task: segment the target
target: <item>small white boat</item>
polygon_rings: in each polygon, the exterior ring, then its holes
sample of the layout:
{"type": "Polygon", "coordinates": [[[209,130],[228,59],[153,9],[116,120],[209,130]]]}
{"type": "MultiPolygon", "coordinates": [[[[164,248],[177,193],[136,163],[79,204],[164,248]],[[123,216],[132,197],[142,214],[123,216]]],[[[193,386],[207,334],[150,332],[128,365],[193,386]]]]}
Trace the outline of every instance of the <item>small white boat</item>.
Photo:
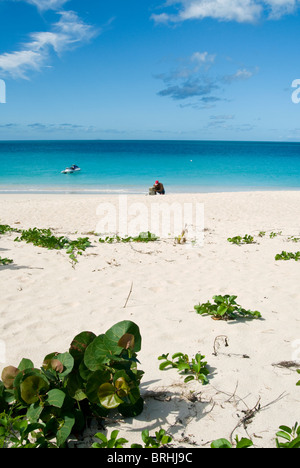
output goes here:
{"type": "Polygon", "coordinates": [[[67,174],[77,172],[81,170],[77,165],[73,165],[67,168],[63,171],[60,172],[63,174],[67,174]]]}

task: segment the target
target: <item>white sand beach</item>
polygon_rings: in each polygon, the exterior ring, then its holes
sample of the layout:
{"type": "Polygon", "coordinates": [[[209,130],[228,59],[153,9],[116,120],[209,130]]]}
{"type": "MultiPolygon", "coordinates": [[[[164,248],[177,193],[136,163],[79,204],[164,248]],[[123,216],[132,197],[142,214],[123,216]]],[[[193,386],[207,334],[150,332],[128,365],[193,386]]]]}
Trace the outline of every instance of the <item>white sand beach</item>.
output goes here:
{"type": "MultiPolygon", "coordinates": [[[[107,433],[116,428],[131,443],[141,443],[141,430],[153,431],[163,428],[173,437],[173,446],[208,448],[213,440],[220,438],[249,437],[257,448],[275,447],[275,435],[280,425],[293,426],[299,418],[300,389],[295,385],[299,379],[295,366],[282,368],[279,363],[287,361],[300,362],[300,263],[293,261],[275,261],[275,255],[283,251],[294,252],[300,250],[300,245],[289,240],[290,236],[300,237],[300,192],[259,192],[204,194],[181,194],[152,197],[143,195],[129,195],[128,204],[140,203],[150,211],[152,203],[204,204],[204,245],[181,245],[174,243],[174,236],[145,244],[128,243],[104,244],[98,242],[99,205],[109,202],[118,206],[118,195],[0,195],[0,223],[17,228],[51,228],[55,233],[72,237],[88,236],[93,245],[84,252],[74,269],[65,251],[53,251],[14,241],[16,234],[11,232],[0,237],[0,256],[13,259],[13,264],[0,267],[0,338],[4,351],[0,371],[7,365],[17,366],[23,357],[30,358],[38,368],[47,354],[54,351],[65,352],[76,334],[88,329],[98,335],[123,319],[133,320],[141,329],[142,349],[138,356],[144,374],[141,387],[146,409],[137,418],[109,423],[107,433]],[[216,321],[196,313],[193,306],[212,299],[217,294],[233,294],[245,309],[258,310],[263,315],[261,320],[216,321]],[[209,384],[204,386],[197,382],[183,383],[183,378],[175,369],[160,371],[158,357],[163,353],[173,354],[180,351],[192,357],[198,352],[204,355],[210,368],[209,384]],[[227,237],[253,235],[257,243],[237,246],[228,242],[227,237]],[[253,417],[244,425],[241,420],[254,408],[253,417]],[[229,346],[216,338],[226,336],[229,346]],[[265,237],[257,237],[260,231],[266,231],[265,237]],[[270,232],[282,233],[270,239],[270,232]],[[214,355],[214,343],[221,344],[214,355]],[[132,293],[124,306],[132,284],[132,293]]],[[[93,427],[83,444],[92,444],[93,427]]],[[[145,230],[153,231],[145,220],[145,230]]]]}

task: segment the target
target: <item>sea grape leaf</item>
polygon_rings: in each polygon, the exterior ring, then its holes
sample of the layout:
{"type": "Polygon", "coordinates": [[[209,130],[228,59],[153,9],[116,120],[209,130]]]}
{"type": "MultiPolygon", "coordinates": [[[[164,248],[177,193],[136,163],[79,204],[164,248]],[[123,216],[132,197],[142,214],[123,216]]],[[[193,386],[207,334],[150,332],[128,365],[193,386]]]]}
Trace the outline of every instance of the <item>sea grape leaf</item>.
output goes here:
{"type": "Polygon", "coordinates": [[[31,404],[27,411],[26,416],[31,423],[33,422],[37,422],[39,419],[42,412],[44,408],[43,406],[39,405],[39,403],[33,403],[35,404],[31,404]]]}
{"type": "Polygon", "coordinates": [[[87,347],[96,337],[97,336],[93,333],[88,331],[85,331],[75,336],[70,346],[69,352],[73,357],[76,363],[81,360],[83,359],[84,354],[87,347]]]}
{"type": "Polygon", "coordinates": [[[98,403],[99,401],[98,391],[101,385],[105,383],[109,383],[111,378],[111,375],[109,371],[102,371],[98,370],[93,373],[89,378],[86,385],[86,393],[87,397],[90,401],[94,403],[98,403]]]}
{"type": "Polygon", "coordinates": [[[20,371],[21,370],[13,366],[8,366],[4,368],[2,372],[1,378],[6,389],[12,389],[15,378],[19,373],[20,371]]]}
{"type": "Polygon", "coordinates": [[[18,367],[19,370],[22,371],[26,369],[33,369],[34,367],[34,365],[31,360],[23,358],[20,363],[18,367]]]}
{"type": "Polygon", "coordinates": [[[20,386],[21,398],[28,404],[32,404],[38,401],[40,393],[47,391],[49,387],[48,383],[42,375],[36,375],[30,375],[23,380],[20,386]]]}
{"type": "Polygon", "coordinates": [[[116,389],[115,388],[112,384],[108,383],[104,383],[99,387],[98,391],[98,395],[100,403],[106,408],[108,409],[112,409],[117,408],[124,401],[120,399],[116,393],[116,389]]]}
{"type": "Polygon", "coordinates": [[[95,371],[101,369],[103,365],[109,363],[111,356],[111,350],[105,345],[104,340],[105,335],[103,334],[95,338],[87,347],[84,356],[84,363],[89,370],[95,371]]]}
{"type": "Polygon", "coordinates": [[[74,366],[74,359],[69,352],[67,352],[65,353],[59,354],[56,359],[62,364],[63,364],[64,368],[63,372],[60,373],[60,378],[62,378],[68,375],[72,370],[74,366]]]}
{"type": "Polygon", "coordinates": [[[117,349],[123,346],[124,342],[128,343],[128,336],[124,340],[124,336],[128,335],[133,335],[133,339],[131,338],[130,342],[133,347],[129,348],[136,353],[141,350],[141,337],[139,327],[133,322],[125,320],[116,324],[109,329],[105,334],[105,340],[107,345],[112,347],[116,346],[116,354],[118,351],[117,349]]]}
{"type": "Polygon", "coordinates": [[[56,389],[51,389],[47,394],[47,403],[52,406],[54,406],[58,408],[61,408],[63,405],[66,395],[62,390],[56,389]]]}
{"type": "Polygon", "coordinates": [[[127,333],[125,333],[120,339],[118,342],[118,346],[119,346],[124,349],[129,349],[133,350],[134,348],[135,338],[134,340],[134,335],[127,333]]]}
{"type": "Polygon", "coordinates": [[[83,401],[86,397],[85,388],[84,382],[80,375],[76,372],[77,373],[72,373],[68,376],[67,387],[68,394],[73,398],[78,401],[83,401]]]}
{"type": "Polygon", "coordinates": [[[60,447],[64,444],[71,433],[73,427],[75,423],[75,416],[72,414],[65,414],[63,419],[63,423],[61,427],[59,429],[56,434],[57,444],[60,447]]]}

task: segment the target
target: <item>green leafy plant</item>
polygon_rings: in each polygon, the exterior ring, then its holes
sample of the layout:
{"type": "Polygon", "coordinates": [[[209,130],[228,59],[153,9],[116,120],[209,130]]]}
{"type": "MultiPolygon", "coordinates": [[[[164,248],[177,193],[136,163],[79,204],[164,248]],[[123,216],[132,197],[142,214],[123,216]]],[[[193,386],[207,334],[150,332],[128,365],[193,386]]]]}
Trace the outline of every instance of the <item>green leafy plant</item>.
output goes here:
{"type": "Polygon", "coordinates": [[[285,440],[287,442],[280,442],[277,437],[276,442],[277,449],[278,448],[300,448],[300,427],[297,422],[295,425],[291,428],[287,426],[281,426],[279,427],[280,431],[277,432],[276,435],[278,437],[285,440]]]}
{"type": "Polygon", "coordinates": [[[0,257],[0,266],[3,265],[8,265],[13,263],[13,260],[12,259],[4,258],[0,257]]]}
{"type": "Polygon", "coordinates": [[[43,432],[45,425],[37,423],[31,424],[27,419],[22,416],[13,417],[10,413],[2,412],[0,415],[0,448],[56,448],[57,446],[46,439],[43,432]]]}
{"type": "Polygon", "coordinates": [[[50,229],[39,229],[35,227],[31,229],[21,231],[21,235],[14,240],[17,242],[25,241],[27,243],[31,243],[36,246],[46,248],[52,250],[58,250],[65,249],[71,260],[73,264],[78,263],[77,255],[82,255],[82,251],[85,251],[87,247],[91,245],[89,238],[79,238],[75,240],[71,240],[64,236],[57,237],[52,233],[50,229]]]}
{"type": "Polygon", "coordinates": [[[237,296],[231,295],[215,295],[213,297],[214,303],[208,302],[194,306],[194,308],[198,314],[203,315],[210,315],[213,319],[218,320],[235,320],[241,318],[261,318],[261,312],[255,311],[247,310],[243,308],[236,302],[237,296]]]}
{"type": "Polygon", "coordinates": [[[290,252],[282,251],[282,253],[275,256],[275,260],[277,261],[282,260],[287,260],[294,259],[295,261],[299,261],[300,259],[300,253],[299,251],[295,253],[290,252]]]}
{"type": "Polygon", "coordinates": [[[125,237],[121,237],[117,235],[111,236],[107,236],[104,238],[99,237],[99,242],[102,243],[110,243],[108,244],[117,243],[122,243],[137,242],[146,243],[156,241],[159,239],[156,235],[151,233],[149,231],[147,232],[142,232],[137,236],[134,237],[130,236],[125,237]]]}
{"type": "Polygon", "coordinates": [[[17,367],[9,366],[3,369],[0,384],[0,411],[11,411],[14,418],[21,414],[32,423],[43,423],[45,437],[49,440],[55,436],[58,447],[64,446],[72,430],[79,432],[84,428],[88,419],[92,417],[106,417],[112,409],[118,411],[123,417],[135,417],[143,411],[143,400],[140,395],[139,384],[144,372],[137,369],[137,353],[141,348],[141,338],[138,326],[130,321],[124,321],[116,324],[105,333],[98,336],[91,332],[83,332],[76,336],[72,342],[68,352],[62,353],[55,352],[46,356],[40,369],[35,368],[33,363],[28,359],[23,359],[17,367]]]}
{"type": "MultiPolygon", "coordinates": [[[[164,429],[155,432],[155,437],[151,437],[148,430],[144,430],[141,435],[144,445],[140,444],[131,444],[131,448],[161,448],[167,445],[172,441],[172,437],[167,435],[164,429]]],[[[111,434],[108,439],[103,433],[98,433],[94,436],[102,442],[96,442],[92,444],[92,448],[123,448],[128,441],[123,438],[118,438],[119,431],[115,429],[111,434]]]]}
{"type": "Polygon", "coordinates": [[[260,231],[258,235],[260,237],[264,237],[266,234],[266,232],[264,231],[260,231]]]}
{"type": "Polygon", "coordinates": [[[251,244],[255,243],[254,238],[253,236],[247,234],[243,237],[239,236],[237,236],[230,238],[227,239],[228,241],[229,242],[236,245],[247,244],[251,244]]]}
{"type": "Polygon", "coordinates": [[[139,444],[133,444],[132,443],[131,448],[161,448],[172,442],[172,437],[167,435],[165,431],[166,430],[161,429],[160,430],[155,432],[155,437],[150,436],[149,431],[147,430],[142,431],[142,439],[144,443],[144,446],[143,446],[139,444]]]}
{"type": "Polygon", "coordinates": [[[271,232],[269,236],[270,238],[274,238],[278,236],[282,235],[282,231],[278,232],[277,233],[275,232],[271,232]]]}
{"type": "Polygon", "coordinates": [[[128,443],[127,439],[121,438],[117,438],[120,431],[116,430],[114,432],[113,430],[109,439],[102,433],[101,432],[97,433],[96,433],[94,437],[100,440],[102,442],[96,442],[92,444],[92,448],[123,448],[124,444],[128,443]]]}
{"type": "Polygon", "coordinates": [[[190,359],[188,355],[180,352],[172,355],[171,359],[169,359],[169,354],[164,354],[158,357],[158,360],[164,361],[159,366],[159,370],[164,370],[168,367],[175,368],[180,372],[178,373],[189,374],[184,380],[185,384],[186,383],[194,379],[203,383],[204,384],[208,383],[207,375],[209,375],[209,371],[207,367],[207,362],[202,360],[206,357],[197,352],[194,358],[190,359]]]}
{"type": "MultiPolygon", "coordinates": [[[[221,438],[216,440],[211,443],[211,448],[218,449],[230,448],[234,448],[233,445],[226,439],[221,438]]],[[[246,438],[239,439],[237,435],[236,438],[236,446],[235,448],[248,448],[252,446],[253,446],[253,443],[250,439],[246,438]]]]}
{"type": "Polygon", "coordinates": [[[300,238],[298,237],[292,236],[288,238],[289,241],[296,242],[294,243],[300,242],[300,238]]]}
{"type": "Polygon", "coordinates": [[[16,232],[17,230],[13,228],[8,225],[0,225],[0,235],[6,234],[8,232],[12,232],[12,231],[16,232]]]}
{"type": "MultiPolygon", "coordinates": [[[[300,386],[300,380],[299,380],[296,385],[299,386],[300,386]]],[[[296,371],[298,372],[296,373],[299,373],[300,375],[300,369],[296,371]]]]}

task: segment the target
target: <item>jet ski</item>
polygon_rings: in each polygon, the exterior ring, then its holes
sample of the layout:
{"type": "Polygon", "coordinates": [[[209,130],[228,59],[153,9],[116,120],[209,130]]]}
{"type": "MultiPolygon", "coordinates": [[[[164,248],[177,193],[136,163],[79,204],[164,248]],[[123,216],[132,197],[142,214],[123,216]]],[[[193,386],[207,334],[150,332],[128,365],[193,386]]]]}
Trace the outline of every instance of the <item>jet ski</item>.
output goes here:
{"type": "Polygon", "coordinates": [[[69,167],[68,167],[63,171],[60,172],[63,174],[67,174],[77,172],[81,170],[77,165],[73,165],[69,167]]]}

